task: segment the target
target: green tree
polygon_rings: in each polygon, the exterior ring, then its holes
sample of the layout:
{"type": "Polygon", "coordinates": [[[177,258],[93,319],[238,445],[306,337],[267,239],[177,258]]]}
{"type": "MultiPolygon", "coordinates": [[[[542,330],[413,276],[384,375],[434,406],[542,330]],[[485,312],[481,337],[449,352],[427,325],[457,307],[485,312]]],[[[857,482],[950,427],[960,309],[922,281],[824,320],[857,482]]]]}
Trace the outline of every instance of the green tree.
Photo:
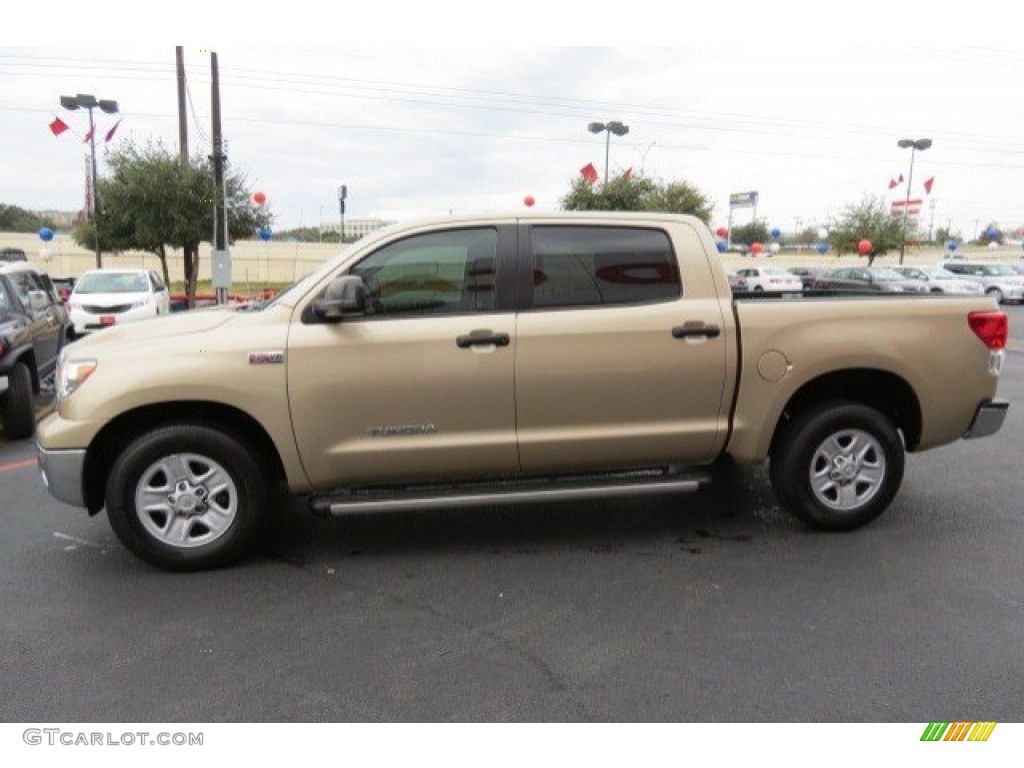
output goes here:
{"type": "MultiPolygon", "coordinates": [[[[873,264],[875,258],[899,247],[902,241],[902,218],[892,215],[881,198],[868,195],[860,203],[847,205],[843,212],[836,222],[831,225],[829,233],[829,242],[839,257],[844,253],[859,253],[858,244],[865,239],[871,242],[872,248],[867,255],[869,266],[873,264]]],[[[908,241],[911,234],[908,228],[908,241]]]]}
{"type": "Polygon", "coordinates": [[[581,177],[574,180],[569,191],[561,201],[563,210],[576,211],[650,211],[689,214],[695,215],[706,223],[710,222],[713,206],[709,199],[695,187],[684,181],[676,181],[667,183],[657,182],[640,174],[627,176],[623,175],[609,180],[607,184],[591,184],[581,177]]]}
{"type": "Polygon", "coordinates": [[[50,220],[34,212],[12,205],[0,204],[0,231],[26,233],[35,232],[44,226],[55,230],[55,224],[50,220]]]}
{"type": "Polygon", "coordinates": [[[766,244],[771,240],[769,231],[765,223],[758,221],[754,221],[748,224],[733,227],[730,238],[732,243],[736,244],[751,245],[755,242],[766,244]]]}
{"type": "MultiPolygon", "coordinates": [[[[214,189],[212,165],[209,160],[197,155],[186,168],[177,156],[159,142],[150,142],[141,147],[133,143],[122,144],[107,157],[111,175],[98,179],[97,186],[102,207],[98,222],[100,246],[109,251],[140,250],[156,254],[161,262],[165,280],[169,285],[170,277],[166,259],[168,247],[185,249],[184,279],[190,306],[194,304],[198,273],[198,244],[212,240],[214,189]]],[[[255,205],[242,175],[229,172],[226,176],[226,205],[228,213],[228,230],[230,239],[250,237],[271,220],[269,214],[255,205]]],[[[94,249],[96,232],[93,222],[76,228],[75,239],[82,245],[94,249]]]]}

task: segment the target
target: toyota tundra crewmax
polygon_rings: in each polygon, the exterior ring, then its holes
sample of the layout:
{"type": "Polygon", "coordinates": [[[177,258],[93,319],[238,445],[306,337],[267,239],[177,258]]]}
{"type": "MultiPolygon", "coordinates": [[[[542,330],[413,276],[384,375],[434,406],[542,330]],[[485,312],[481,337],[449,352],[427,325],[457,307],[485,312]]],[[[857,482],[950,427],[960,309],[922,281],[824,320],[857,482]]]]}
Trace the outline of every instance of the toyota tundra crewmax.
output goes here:
{"type": "Polygon", "coordinates": [[[323,514],[462,506],[695,490],[710,479],[709,468],[724,459],[746,464],[769,461],[771,483],[781,504],[815,529],[850,530],[871,521],[889,505],[901,485],[905,454],[997,432],[1009,407],[995,397],[1009,326],[992,297],[761,293],[734,300],[711,233],[699,219],[677,214],[557,213],[455,218],[397,226],[366,238],[268,303],[193,311],[108,330],[70,345],[60,357],[57,409],[37,430],[40,468],[51,494],[69,504],[106,514],[119,539],[139,557],[164,569],[189,570],[226,565],[249,550],[268,514],[269,490],[282,484],[323,514]]]}

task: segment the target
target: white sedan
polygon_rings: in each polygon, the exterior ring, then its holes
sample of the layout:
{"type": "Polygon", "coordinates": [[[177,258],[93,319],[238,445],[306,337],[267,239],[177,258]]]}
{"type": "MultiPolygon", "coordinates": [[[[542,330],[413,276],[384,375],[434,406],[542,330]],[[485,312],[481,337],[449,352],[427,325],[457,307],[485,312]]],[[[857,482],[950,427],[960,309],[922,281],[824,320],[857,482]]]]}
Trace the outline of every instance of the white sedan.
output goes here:
{"type": "Polygon", "coordinates": [[[76,337],[118,324],[140,320],[170,313],[170,300],[169,291],[154,271],[140,269],[98,269],[88,271],[78,279],[66,304],[76,337]]]}
{"type": "Polygon", "coordinates": [[[751,267],[737,270],[736,275],[747,280],[748,290],[755,291],[803,291],[803,283],[801,278],[779,267],[751,267]]]}

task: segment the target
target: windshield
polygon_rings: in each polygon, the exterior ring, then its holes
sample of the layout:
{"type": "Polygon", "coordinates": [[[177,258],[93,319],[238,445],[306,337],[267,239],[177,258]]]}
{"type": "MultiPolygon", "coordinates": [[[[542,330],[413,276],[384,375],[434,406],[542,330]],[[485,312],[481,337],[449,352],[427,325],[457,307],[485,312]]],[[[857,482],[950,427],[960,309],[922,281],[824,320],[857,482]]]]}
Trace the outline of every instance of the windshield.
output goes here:
{"type": "Polygon", "coordinates": [[[269,301],[260,305],[258,309],[265,309],[278,303],[282,303],[289,306],[295,303],[301,295],[305,293],[311,284],[318,281],[332,270],[337,268],[337,259],[330,259],[315,270],[300,278],[290,286],[269,301]]]}
{"type": "Polygon", "coordinates": [[[145,274],[141,273],[93,272],[85,275],[77,282],[74,289],[76,294],[107,293],[148,293],[148,282],[145,274]]]}
{"type": "Polygon", "coordinates": [[[932,268],[923,270],[931,279],[938,280],[945,280],[956,279],[957,276],[951,272],[941,268],[932,268]]]}

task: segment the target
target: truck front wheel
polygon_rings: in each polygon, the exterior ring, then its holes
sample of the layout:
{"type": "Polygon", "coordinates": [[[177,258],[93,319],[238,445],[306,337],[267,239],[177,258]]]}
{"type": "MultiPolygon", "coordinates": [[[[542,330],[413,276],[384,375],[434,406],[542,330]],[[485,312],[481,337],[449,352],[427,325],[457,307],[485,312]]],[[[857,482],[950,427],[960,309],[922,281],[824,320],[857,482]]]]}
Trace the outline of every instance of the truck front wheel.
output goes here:
{"type": "Polygon", "coordinates": [[[141,559],[166,570],[189,571],[220,567],[240,558],[252,543],[264,516],[262,507],[267,496],[266,483],[250,448],[242,441],[213,427],[195,424],[165,426],[137,437],[125,447],[113,464],[106,485],[107,516],[118,538],[141,559]]]}
{"type": "Polygon", "coordinates": [[[900,487],[904,469],[904,448],[899,434],[890,419],[875,409],[852,401],[835,401],[822,404],[799,415],[784,430],[773,451],[770,463],[770,475],[773,488],[782,505],[813,528],[833,531],[852,530],[870,522],[886,509],[900,487]]]}

